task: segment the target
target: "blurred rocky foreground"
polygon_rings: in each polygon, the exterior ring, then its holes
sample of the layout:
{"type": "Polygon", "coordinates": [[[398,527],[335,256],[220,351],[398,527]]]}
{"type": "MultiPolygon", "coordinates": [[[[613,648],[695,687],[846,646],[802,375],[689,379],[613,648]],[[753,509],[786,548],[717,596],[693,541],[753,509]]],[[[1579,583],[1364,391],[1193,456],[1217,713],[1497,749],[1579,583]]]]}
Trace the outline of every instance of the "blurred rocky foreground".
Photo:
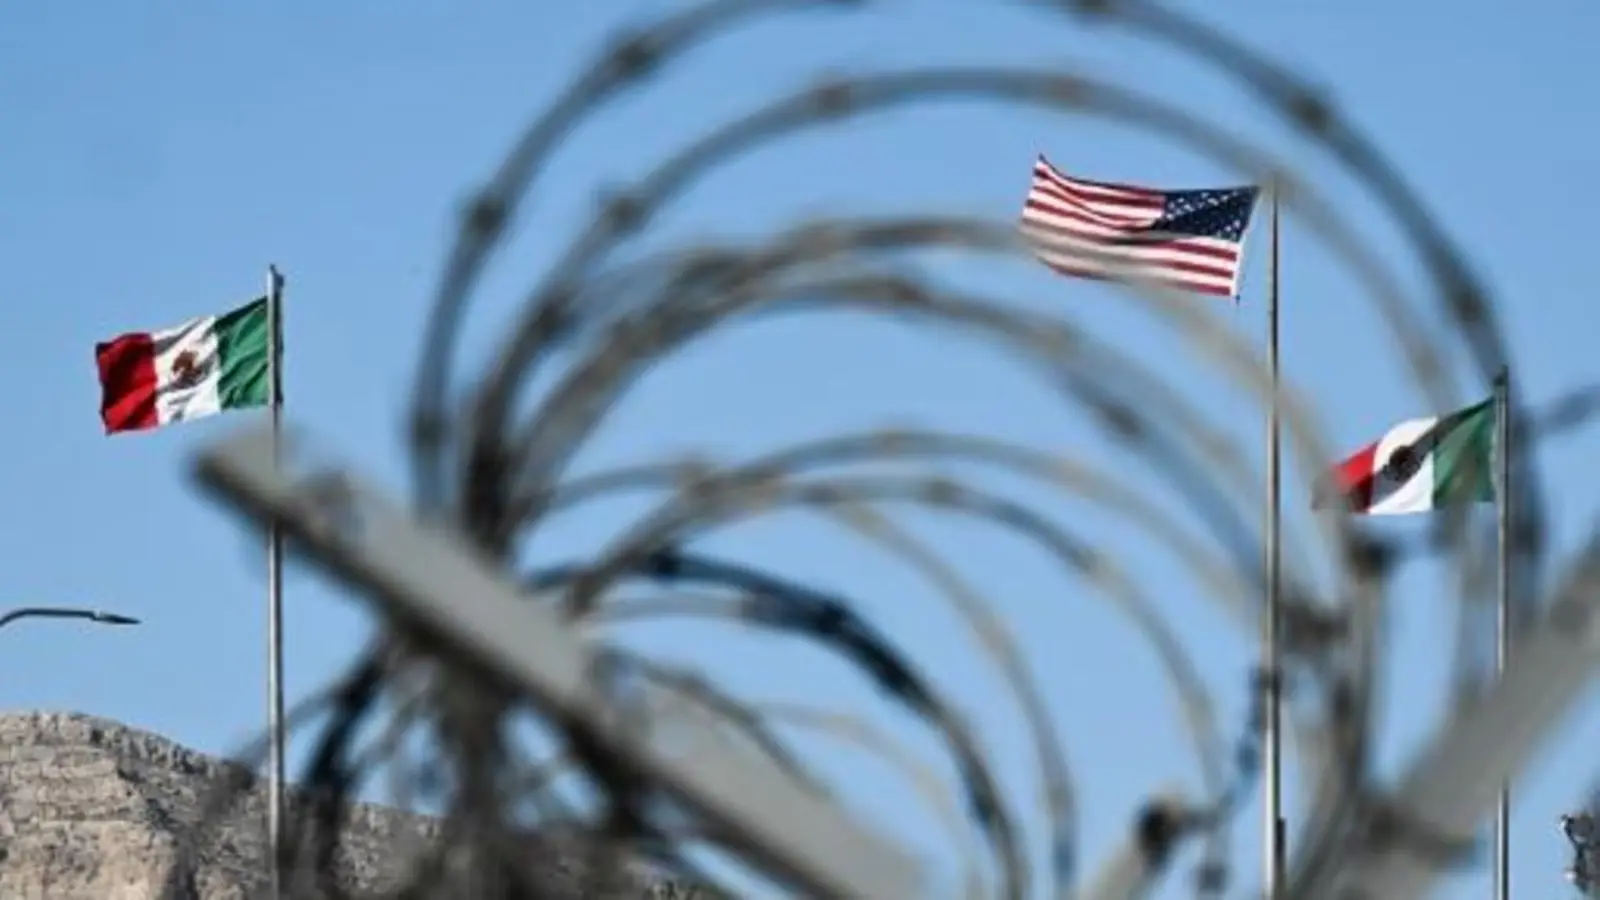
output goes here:
{"type": "MultiPolygon", "coordinates": [[[[197,829],[214,786],[245,774],[240,766],[186,749],[162,737],[99,718],[80,714],[24,713],[0,715],[0,899],[20,900],[157,900],[180,841],[195,840],[195,850],[180,874],[178,900],[249,900],[261,894],[265,859],[264,792],[260,785],[211,827],[197,829]]],[[[353,896],[393,888],[406,873],[407,850],[431,831],[430,820],[384,807],[364,806],[355,810],[339,854],[341,880],[353,896]]],[[[583,857],[573,841],[553,843],[547,851],[553,900],[632,900],[705,897],[710,895],[662,882],[641,870],[612,872],[610,889],[601,894],[583,892],[583,857]]]]}

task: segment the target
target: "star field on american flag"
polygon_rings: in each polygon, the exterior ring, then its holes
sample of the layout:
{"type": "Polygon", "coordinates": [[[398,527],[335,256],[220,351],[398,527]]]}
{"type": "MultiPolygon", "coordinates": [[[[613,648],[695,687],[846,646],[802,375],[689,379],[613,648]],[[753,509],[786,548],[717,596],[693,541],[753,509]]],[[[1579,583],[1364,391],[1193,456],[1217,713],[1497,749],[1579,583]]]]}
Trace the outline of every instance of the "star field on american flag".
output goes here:
{"type": "Polygon", "coordinates": [[[1253,187],[1235,188],[1176,191],[1165,194],[1165,207],[1159,219],[1149,227],[1151,232],[1213,237],[1237,243],[1242,241],[1259,190],[1253,187]]]}
{"type": "Polygon", "coordinates": [[[1260,189],[1252,186],[1166,191],[1152,188],[1074,178],[1058,171],[1042,155],[1035,163],[1032,183],[1021,217],[1021,229],[1042,261],[1060,274],[1100,279],[1147,280],[1198,293],[1237,297],[1242,245],[1260,189]]]}

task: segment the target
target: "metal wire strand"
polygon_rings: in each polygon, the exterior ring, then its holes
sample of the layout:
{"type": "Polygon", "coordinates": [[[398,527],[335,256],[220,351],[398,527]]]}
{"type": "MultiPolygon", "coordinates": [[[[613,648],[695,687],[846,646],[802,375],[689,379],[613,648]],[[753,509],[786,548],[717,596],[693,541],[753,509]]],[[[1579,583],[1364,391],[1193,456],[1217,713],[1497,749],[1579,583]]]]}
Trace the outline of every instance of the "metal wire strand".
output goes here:
{"type": "MultiPolygon", "coordinates": [[[[955,848],[966,898],[1072,898],[1080,879],[1080,836],[1106,823],[1083,822],[1066,750],[1074,721],[1058,722],[1014,635],[1030,626],[1000,613],[996,588],[963,574],[963,551],[914,537],[908,522],[943,516],[995,527],[1036,547],[1080,589],[1046,608],[1071,614],[1078,596],[1106,599],[1152,649],[1192,744],[1202,796],[1162,830],[1160,869],[1188,841],[1199,845],[1195,895],[1213,900],[1231,889],[1229,829],[1259,776],[1264,678],[1254,658],[1246,722],[1225,735],[1183,635],[1157,611],[1135,568],[1084,537],[1080,506],[1130,528],[1170,557],[1220,618],[1253,639],[1263,613],[1262,479],[1250,445],[1126,342],[1089,333],[1066,303],[1046,315],[905,266],[908,255],[954,251],[996,266],[1026,256],[1013,223],[939,212],[864,217],[847,210],[725,243],[664,240],[655,224],[691,190],[732,164],[823,128],[843,134],[868,116],[959,99],[1101,120],[1143,131],[1252,183],[1275,184],[1280,211],[1331,256],[1372,311],[1418,405],[1443,411],[1481,390],[1508,357],[1490,295],[1453,241],[1381,150],[1293,71],[1188,15],[1147,0],[1022,0],[1043,27],[1117,30],[1231,78],[1299,139],[1282,154],[1195,109],[1067,66],[939,65],[835,75],[709,127],[661,159],[637,161],[638,179],[569,229],[551,226],[558,250],[489,354],[463,365],[459,342],[484,272],[504,252],[511,220],[540,211],[528,201],[568,140],[634,90],[672,98],[656,77],[748,27],[776,28],[824,9],[846,23],[871,0],[707,0],[619,34],[536,114],[467,205],[435,290],[410,397],[411,488],[418,514],[461,535],[524,586],[529,602],[564,611],[605,663],[595,674],[622,728],[652,738],[677,716],[716,723],[716,732],[811,794],[850,805],[792,739],[801,730],[888,762],[926,802],[955,848]],[[1122,472],[1095,466],[1085,454],[915,424],[822,435],[733,459],[650,456],[579,475],[588,442],[635,386],[702,338],[744,324],[839,312],[933,327],[999,353],[1050,390],[1062,419],[1085,423],[1128,461],[1122,472]],[[1036,761],[1041,803],[1009,797],[980,730],[927,674],[935,669],[873,621],[864,599],[696,548],[698,540],[798,509],[914,571],[973,637],[969,646],[999,676],[1036,761]],[[942,742],[954,779],[894,742],[876,724],[821,705],[755,701],[696,662],[655,660],[625,638],[666,618],[719,620],[764,639],[803,640],[839,658],[942,742]],[[1404,246],[1377,248],[1303,172],[1311,155],[1330,158],[1398,224],[1404,246]],[[617,523],[597,548],[556,563],[536,552],[567,516],[627,494],[652,500],[648,511],[617,523]],[[1405,291],[1395,273],[1408,264],[1426,272],[1425,291],[1405,291]],[[1464,384],[1448,366],[1465,350],[1480,371],[1464,384]],[[1013,498],[967,470],[1029,484],[1013,498]],[[1048,493],[1068,501],[1064,514],[1043,506],[1048,493]]],[[[577,724],[536,714],[521,693],[412,624],[385,619],[338,680],[291,719],[313,735],[290,818],[294,898],[352,897],[338,843],[368,783],[384,771],[396,797],[434,812],[384,898],[632,897],[641,877],[737,897],[705,856],[740,857],[740,838],[701,823],[577,724]],[[539,864],[558,845],[575,863],[565,874],[539,864]]],[[[1289,730],[1308,797],[1295,830],[1291,897],[1318,896],[1377,842],[1424,854],[1418,827],[1394,827],[1389,791],[1369,773],[1386,640],[1380,610],[1400,565],[1423,554],[1446,564],[1457,617],[1454,703],[1463,705],[1487,676],[1471,646],[1482,612],[1473,560],[1483,539],[1459,511],[1445,514],[1425,543],[1382,543],[1332,508],[1281,541],[1289,730]]],[[[1124,272],[1114,279],[1117,297],[1178,337],[1205,377],[1264,409],[1277,400],[1295,471],[1322,471],[1331,455],[1311,399],[1289,384],[1276,395],[1258,352],[1209,308],[1124,272]]],[[[1521,620],[1540,620],[1544,569],[1583,571],[1595,550],[1553,561],[1533,445],[1578,430],[1600,416],[1600,389],[1587,386],[1536,410],[1513,436],[1519,493],[1512,539],[1521,620]]],[[[252,788],[219,786],[207,820],[237,813],[252,788]]]]}

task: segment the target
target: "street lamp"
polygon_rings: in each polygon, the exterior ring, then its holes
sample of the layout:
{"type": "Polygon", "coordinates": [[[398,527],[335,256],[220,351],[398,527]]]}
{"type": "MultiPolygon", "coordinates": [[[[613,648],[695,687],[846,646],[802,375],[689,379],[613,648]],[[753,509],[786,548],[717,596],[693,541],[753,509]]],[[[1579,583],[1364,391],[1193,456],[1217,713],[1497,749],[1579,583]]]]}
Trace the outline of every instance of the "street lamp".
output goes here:
{"type": "Polygon", "coordinates": [[[0,614],[0,628],[24,618],[40,618],[79,619],[107,625],[125,626],[141,624],[139,619],[115,613],[85,608],[57,607],[19,607],[0,614]]]}

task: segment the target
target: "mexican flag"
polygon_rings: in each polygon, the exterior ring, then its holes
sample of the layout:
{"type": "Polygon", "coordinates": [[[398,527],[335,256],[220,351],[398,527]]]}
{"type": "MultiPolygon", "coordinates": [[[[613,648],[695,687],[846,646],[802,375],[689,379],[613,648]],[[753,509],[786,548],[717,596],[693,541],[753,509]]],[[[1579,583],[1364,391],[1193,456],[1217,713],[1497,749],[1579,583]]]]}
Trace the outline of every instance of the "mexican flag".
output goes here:
{"type": "Polygon", "coordinates": [[[209,416],[230,409],[263,406],[270,401],[268,299],[262,298],[225,313],[191,319],[172,327],[145,332],[131,332],[96,345],[96,356],[102,392],[101,414],[107,434],[148,429],[209,416]]]}
{"type": "Polygon", "coordinates": [[[1314,508],[1343,502],[1356,514],[1391,515],[1426,512],[1450,504],[1494,500],[1493,462],[1496,426],[1496,404],[1490,399],[1442,417],[1419,418],[1399,423],[1377,440],[1341,462],[1323,480],[1313,501],[1314,508]]]}

